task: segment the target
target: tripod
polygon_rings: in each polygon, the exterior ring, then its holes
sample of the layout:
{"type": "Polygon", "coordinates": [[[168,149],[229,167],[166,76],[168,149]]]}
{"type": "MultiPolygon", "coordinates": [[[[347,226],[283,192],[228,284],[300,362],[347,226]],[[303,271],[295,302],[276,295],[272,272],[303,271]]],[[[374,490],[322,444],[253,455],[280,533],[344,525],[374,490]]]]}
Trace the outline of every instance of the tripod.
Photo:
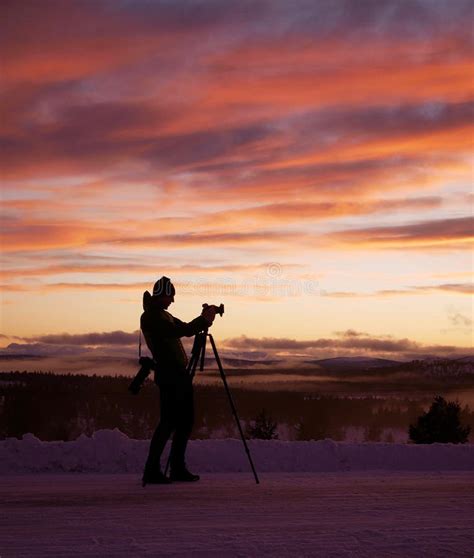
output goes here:
{"type": "MultiPolygon", "coordinates": [[[[231,409],[243,443],[256,483],[259,484],[259,479],[257,475],[243,431],[240,422],[237,412],[220,359],[212,334],[211,335],[207,329],[195,335],[190,359],[187,368],[187,373],[194,378],[198,362],[200,362],[199,370],[203,372],[207,338],[209,337],[215,358],[228,398],[231,409]]],[[[170,462],[169,456],[165,471],[165,476],[167,473],[170,462]]]]}

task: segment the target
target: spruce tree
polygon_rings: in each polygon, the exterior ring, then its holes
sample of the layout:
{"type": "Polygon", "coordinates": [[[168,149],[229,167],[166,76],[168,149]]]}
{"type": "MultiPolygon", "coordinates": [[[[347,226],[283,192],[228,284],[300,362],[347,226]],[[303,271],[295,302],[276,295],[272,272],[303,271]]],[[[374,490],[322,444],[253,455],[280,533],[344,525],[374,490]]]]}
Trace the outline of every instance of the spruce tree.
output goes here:
{"type": "Polygon", "coordinates": [[[267,415],[265,409],[263,409],[256,418],[247,428],[247,434],[249,438],[269,440],[276,439],[278,438],[277,429],[277,423],[273,421],[271,417],[267,415]]]}
{"type": "Polygon", "coordinates": [[[466,443],[471,429],[468,425],[462,427],[459,416],[460,410],[460,404],[456,402],[447,402],[442,396],[436,396],[429,410],[418,418],[416,424],[409,427],[409,436],[412,441],[418,444],[443,443],[466,443]]]}

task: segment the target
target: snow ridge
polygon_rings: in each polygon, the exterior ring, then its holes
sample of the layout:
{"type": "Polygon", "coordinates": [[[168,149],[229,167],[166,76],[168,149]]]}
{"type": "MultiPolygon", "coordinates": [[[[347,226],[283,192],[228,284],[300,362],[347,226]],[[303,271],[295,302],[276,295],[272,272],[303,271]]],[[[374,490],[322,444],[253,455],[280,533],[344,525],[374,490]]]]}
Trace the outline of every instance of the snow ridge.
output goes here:
{"type": "MultiPolygon", "coordinates": [[[[474,444],[443,444],[421,445],[385,443],[357,443],[337,442],[327,440],[294,442],[274,440],[270,441],[250,440],[248,444],[257,470],[263,472],[327,472],[381,470],[400,471],[474,471],[474,444]]],[[[24,435],[22,439],[9,438],[0,442],[0,473],[83,472],[117,473],[142,472],[150,441],[131,439],[118,430],[98,430],[90,437],[82,435],[75,441],[43,442],[31,434],[24,435]]],[[[249,472],[250,468],[241,439],[193,440],[189,442],[187,458],[190,469],[200,472],[249,472]]]]}

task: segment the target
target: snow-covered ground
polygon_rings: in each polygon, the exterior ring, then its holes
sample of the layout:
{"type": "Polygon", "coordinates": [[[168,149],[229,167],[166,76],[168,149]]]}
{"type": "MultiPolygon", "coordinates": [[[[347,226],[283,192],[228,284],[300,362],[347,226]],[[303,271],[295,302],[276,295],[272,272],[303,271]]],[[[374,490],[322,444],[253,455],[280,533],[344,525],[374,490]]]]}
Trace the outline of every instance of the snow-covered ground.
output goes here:
{"type": "Polygon", "coordinates": [[[195,440],[190,442],[187,458],[190,469],[202,475],[200,483],[140,487],[140,479],[149,444],[148,440],[133,440],[116,430],[96,432],[92,437],[83,436],[72,442],[42,442],[29,433],[22,438],[0,441],[0,557],[111,557],[168,556],[178,557],[317,556],[385,557],[474,556],[474,446],[445,444],[422,445],[335,442],[328,440],[314,442],[248,441],[261,483],[255,484],[241,440],[195,440]]]}
{"type": "MultiPolygon", "coordinates": [[[[248,444],[257,470],[263,472],[324,472],[381,470],[402,471],[474,471],[474,444],[459,445],[445,444],[420,445],[385,443],[351,443],[328,440],[303,442],[249,440],[248,444]]],[[[100,430],[91,437],[83,436],[72,442],[44,442],[29,434],[25,435],[22,440],[11,438],[0,442],[0,473],[56,472],[119,473],[142,471],[149,445],[149,440],[132,440],[118,430],[100,430]]],[[[249,472],[249,463],[241,440],[227,439],[223,440],[194,440],[189,443],[187,457],[190,467],[200,472],[249,472]]]]}
{"type": "Polygon", "coordinates": [[[75,473],[3,475],[0,479],[0,551],[1,557],[135,557],[150,556],[193,557],[297,557],[304,556],[333,557],[471,557],[474,553],[474,480],[472,472],[452,472],[436,473],[371,471],[366,472],[312,473],[261,473],[261,484],[257,486],[247,473],[206,473],[198,483],[140,487],[138,474],[79,474],[75,473]]]}

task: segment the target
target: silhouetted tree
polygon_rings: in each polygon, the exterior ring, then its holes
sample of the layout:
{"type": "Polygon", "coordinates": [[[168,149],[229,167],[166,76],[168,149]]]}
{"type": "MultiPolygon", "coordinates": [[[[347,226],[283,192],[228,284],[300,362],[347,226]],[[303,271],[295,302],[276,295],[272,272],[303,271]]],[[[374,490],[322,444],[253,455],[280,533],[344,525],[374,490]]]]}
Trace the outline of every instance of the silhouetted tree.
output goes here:
{"type": "Polygon", "coordinates": [[[409,435],[411,440],[418,444],[428,444],[437,442],[442,443],[466,443],[471,429],[470,426],[462,426],[459,419],[460,405],[456,402],[447,402],[442,396],[436,396],[428,412],[419,417],[415,425],[411,424],[409,428],[409,435]]]}
{"type": "Polygon", "coordinates": [[[272,418],[269,415],[268,417],[264,408],[256,418],[247,428],[247,435],[251,438],[269,440],[278,438],[278,435],[276,431],[277,427],[277,423],[273,422],[272,418]]]}

